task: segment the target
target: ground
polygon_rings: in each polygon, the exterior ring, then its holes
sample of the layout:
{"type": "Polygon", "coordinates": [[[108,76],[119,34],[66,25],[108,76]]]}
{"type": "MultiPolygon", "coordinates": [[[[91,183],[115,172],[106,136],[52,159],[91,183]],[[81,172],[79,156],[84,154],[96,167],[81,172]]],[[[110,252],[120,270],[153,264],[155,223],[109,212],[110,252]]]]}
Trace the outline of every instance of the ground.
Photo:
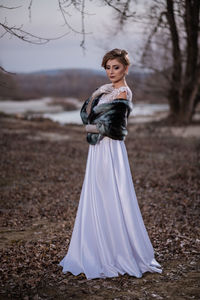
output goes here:
{"type": "MultiPolygon", "coordinates": [[[[73,125],[62,126],[47,120],[37,119],[31,121],[2,115],[0,119],[0,168],[1,208],[0,212],[1,220],[0,228],[1,234],[0,242],[1,250],[1,290],[0,299],[79,299],[96,300],[111,299],[115,300],[124,299],[144,300],[149,299],[199,299],[199,270],[200,266],[198,257],[200,240],[199,233],[200,165],[200,142],[196,135],[182,134],[178,131],[165,126],[159,122],[139,124],[129,124],[129,133],[125,140],[134,184],[139,203],[146,227],[155,250],[156,258],[163,268],[163,274],[145,273],[143,277],[138,279],[127,274],[114,278],[87,280],[84,274],[75,276],[70,273],[64,274],[58,264],[67,251],[73,227],[83,181],[89,144],[85,141],[85,132],[83,126],[73,125]]],[[[199,132],[194,123],[195,130],[199,132]]]]}

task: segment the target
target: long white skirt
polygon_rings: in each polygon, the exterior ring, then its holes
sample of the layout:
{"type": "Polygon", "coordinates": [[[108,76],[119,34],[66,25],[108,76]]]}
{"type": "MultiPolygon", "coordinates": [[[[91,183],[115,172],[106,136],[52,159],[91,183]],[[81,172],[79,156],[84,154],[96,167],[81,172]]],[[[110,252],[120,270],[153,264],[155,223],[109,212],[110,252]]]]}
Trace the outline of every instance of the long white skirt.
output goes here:
{"type": "Polygon", "coordinates": [[[70,272],[75,275],[84,273],[87,279],[112,277],[116,277],[125,273],[140,278],[145,271],[162,273],[161,265],[154,259],[154,251],[144,224],[136,196],[132,179],[126,148],[124,141],[119,141],[105,137],[97,145],[89,145],[85,176],[83,183],[77,212],[70,243],[66,256],[60,261],[59,265],[63,267],[63,273],[70,272]]]}

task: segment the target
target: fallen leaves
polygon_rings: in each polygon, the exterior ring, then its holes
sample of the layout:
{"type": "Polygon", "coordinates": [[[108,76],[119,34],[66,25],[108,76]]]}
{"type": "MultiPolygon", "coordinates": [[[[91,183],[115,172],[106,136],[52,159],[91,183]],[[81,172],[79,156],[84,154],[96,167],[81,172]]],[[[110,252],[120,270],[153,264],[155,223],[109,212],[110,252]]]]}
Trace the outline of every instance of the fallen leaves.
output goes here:
{"type": "Polygon", "coordinates": [[[126,141],[127,150],[138,200],[147,230],[154,247],[157,260],[161,263],[164,271],[162,275],[146,273],[139,280],[126,274],[117,278],[86,280],[84,273],[77,276],[70,274],[63,274],[58,264],[67,251],[74,223],[85,171],[88,147],[84,138],[84,132],[80,126],[59,126],[50,122],[24,121],[20,120],[9,122],[9,118],[3,118],[1,122],[1,130],[0,147],[1,155],[0,166],[1,208],[0,212],[1,220],[1,237],[0,241],[1,251],[1,295],[6,299],[134,299],[198,299],[198,281],[199,267],[198,256],[200,243],[199,236],[199,205],[200,193],[199,142],[195,139],[183,139],[170,136],[158,135],[159,128],[149,130],[149,125],[145,125],[136,131],[129,128],[129,135],[126,141]],[[50,141],[46,140],[30,140],[28,136],[37,135],[37,131],[64,133],[70,136],[69,140],[50,141]]]}

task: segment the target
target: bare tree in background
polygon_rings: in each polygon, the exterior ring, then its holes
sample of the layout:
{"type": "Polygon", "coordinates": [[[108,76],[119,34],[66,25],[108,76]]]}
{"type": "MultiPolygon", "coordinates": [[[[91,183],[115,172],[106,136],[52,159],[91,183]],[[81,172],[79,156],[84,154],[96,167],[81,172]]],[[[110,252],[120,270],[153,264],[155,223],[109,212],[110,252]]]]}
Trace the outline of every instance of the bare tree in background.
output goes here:
{"type": "MultiPolygon", "coordinates": [[[[168,120],[171,122],[186,124],[190,123],[194,114],[196,106],[200,101],[200,39],[199,35],[200,29],[200,0],[154,0],[149,4],[147,0],[147,8],[149,6],[149,11],[145,15],[141,16],[141,21],[147,24],[150,31],[146,44],[143,51],[142,60],[143,64],[153,69],[159,70],[160,74],[164,74],[168,81],[168,99],[170,107],[170,114],[168,120]]],[[[114,5],[118,5],[118,1],[110,1],[114,5]]]]}
{"type": "MultiPolygon", "coordinates": [[[[166,41],[165,46],[166,48],[168,45],[171,56],[169,60],[168,59],[169,64],[167,67],[169,71],[169,80],[170,78],[169,87],[168,98],[170,106],[170,121],[187,124],[191,122],[197,104],[200,100],[200,63],[199,34],[199,21],[200,1],[196,0],[166,0],[162,1],[154,1],[155,6],[153,8],[154,13],[157,18],[157,23],[153,30],[153,34],[160,30],[165,36],[166,41]]],[[[152,42],[149,39],[149,44],[152,42]]]]}

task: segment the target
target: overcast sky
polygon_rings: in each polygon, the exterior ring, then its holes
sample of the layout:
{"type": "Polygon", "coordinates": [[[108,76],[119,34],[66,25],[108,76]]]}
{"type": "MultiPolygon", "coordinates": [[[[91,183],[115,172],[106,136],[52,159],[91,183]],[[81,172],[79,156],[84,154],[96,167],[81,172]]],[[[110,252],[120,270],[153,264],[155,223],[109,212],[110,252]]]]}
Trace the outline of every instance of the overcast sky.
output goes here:
{"type": "MultiPolygon", "coordinates": [[[[44,45],[35,45],[24,42],[14,37],[11,38],[8,34],[0,39],[0,65],[8,71],[19,72],[26,72],[62,68],[86,68],[101,69],[101,59],[105,52],[114,48],[123,48],[128,50],[132,62],[137,60],[137,53],[141,44],[142,36],[142,29],[141,24],[136,24],[130,23],[124,32],[116,34],[113,17],[113,9],[101,5],[101,1],[94,1],[86,0],[87,15],[85,19],[86,31],[86,51],[84,55],[80,45],[82,37],[78,34],[71,32],[64,37],[50,42],[44,45]]],[[[23,24],[23,29],[36,35],[43,37],[52,38],[57,37],[69,32],[69,29],[65,26],[59,9],[57,0],[34,0],[32,7],[32,18],[30,23],[28,7],[30,1],[26,0],[0,0],[0,5],[11,6],[22,6],[14,10],[0,9],[0,16],[1,22],[7,21],[9,25],[15,26],[19,26],[23,24]]],[[[77,30],[81,30],[81,18],[79,13],[71,10],[72,15],[68,19],[72,27],[77,30]]],[[[2,28],[0,33],[3,33],[2,28]]]]}

